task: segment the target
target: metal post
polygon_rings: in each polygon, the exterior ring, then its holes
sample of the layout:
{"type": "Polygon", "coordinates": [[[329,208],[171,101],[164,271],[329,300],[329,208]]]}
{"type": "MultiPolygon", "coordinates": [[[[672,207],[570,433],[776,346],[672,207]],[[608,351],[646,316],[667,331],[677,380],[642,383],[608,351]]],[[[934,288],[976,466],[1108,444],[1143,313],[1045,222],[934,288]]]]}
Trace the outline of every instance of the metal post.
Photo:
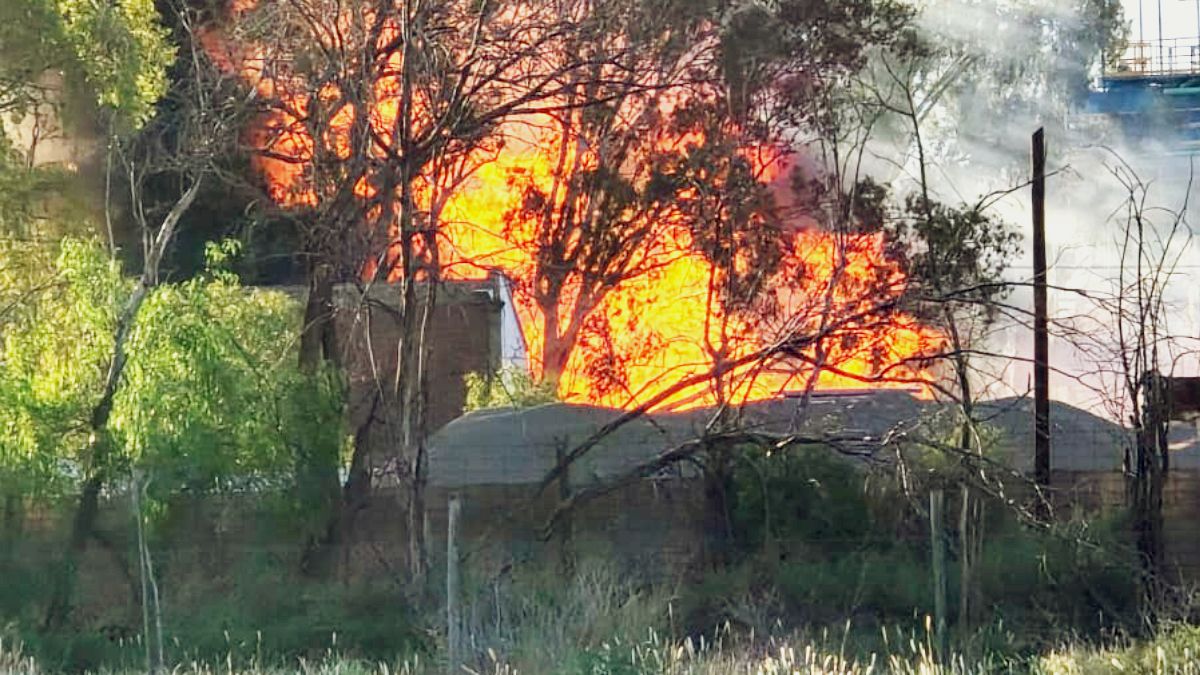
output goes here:
{"type": "Polygon", "coordinates": [[[452,495],[448,502],[446,591],[447,623],[448,630],[447,638],[448,674],[455,675],[461,672],[461,624],[459,606],[459,568],[458,535],[461,506],[461,501],[458,495],[452,495]]]}
{"type": "Polygon", "coordinates": [[[1138,11],[1138,42],[1144,44],[1145,40],[1144,31],[1144,0],[1139,0],[1138,11]]]}
{"type": "Polygon", "coordinates": [[[1162,0],[1158,0],[1157,9],[1158,31],[1159,72],[1165,72],[1167,69],[1163,54],[1164,44],[1163,28],[1162,5],[1162,0]]]}
{"type": "Polygon", "coordinates": [[[1035,482],[1042,488],[1049,488],[1051,472],[1050,451],[1049,390],[1049,372],[1045,221],[1045,152],[1044,129],[1040,128],[1032,136],[1033,179],[1032,184],[1033,216],[1034,323],[1034,380],[1035,482]]]}

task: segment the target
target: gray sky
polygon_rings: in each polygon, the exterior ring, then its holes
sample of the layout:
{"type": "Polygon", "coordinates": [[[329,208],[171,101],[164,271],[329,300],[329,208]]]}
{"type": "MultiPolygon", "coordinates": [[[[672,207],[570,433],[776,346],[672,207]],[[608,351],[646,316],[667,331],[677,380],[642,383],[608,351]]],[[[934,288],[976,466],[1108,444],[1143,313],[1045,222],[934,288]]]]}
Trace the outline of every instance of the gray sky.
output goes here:
{"type": "Polygon", "coordinates": [[[1200,32],[1200,25],[1197,18],[1198,0],[1123,0],[1126,18],[1132,22],[1131,40],[1156,40],[1159,34],[1159,10],[1161,6],[1162,34],[1163,38],[1188,38],[1195,39],[1200,32]]]}

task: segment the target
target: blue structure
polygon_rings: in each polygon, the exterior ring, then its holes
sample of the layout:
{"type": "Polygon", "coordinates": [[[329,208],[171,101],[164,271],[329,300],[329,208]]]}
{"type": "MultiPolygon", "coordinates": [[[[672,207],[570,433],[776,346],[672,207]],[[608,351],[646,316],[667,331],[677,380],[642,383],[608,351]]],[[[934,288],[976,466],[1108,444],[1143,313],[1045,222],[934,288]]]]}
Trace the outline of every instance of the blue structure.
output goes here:
{"type": "Polygon", "coordinates": [[[1133,43],[1115,70],[1105,73],[1100,79],[1097,87],[1089,92],[1085,111],[1089,113],[1103,115],[1116,121],[1125,141],[1133,144],[1151,140],[1159,142],[1171,153],[1200,153],[1200,38],[1185,40],[1164,40],[1148,43],[1133,43]]]}

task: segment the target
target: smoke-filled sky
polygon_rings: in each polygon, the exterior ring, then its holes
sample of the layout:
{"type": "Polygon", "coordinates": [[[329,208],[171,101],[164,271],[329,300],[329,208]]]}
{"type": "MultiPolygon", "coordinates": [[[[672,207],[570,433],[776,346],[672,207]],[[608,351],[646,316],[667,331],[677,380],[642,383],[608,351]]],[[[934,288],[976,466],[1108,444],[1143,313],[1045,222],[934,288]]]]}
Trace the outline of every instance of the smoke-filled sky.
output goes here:
{"type": "MultiPolygon", "coordinates": [[[[1049,281],[1054,286],[1111,295],[1120,270],[1124,212],[1121,206],[1129,195],[1113,172],[1126,163],[1148,187],[1144,204],[1151,226],[1163,232],[1171,223],[1169,212],[1187,208],[1191,215],[1174,241],[1177,263],[1165,295],[1169,304],[1169,332],[1179,337],[1177,351],[1200,351],[1200,243],[1192,240],[1187,226],[1200,220],[1200,177],[1191,185],[1193,158],[1172,153],[1157,141],[1166,134],[1150,133],[1147,141],[1126,142],[1110,121],[1071,111],[1064,120],[1069,131],[1052,131],[1047,139],[1049,149],[1047,206],[1049,281]]],[[[944,123],[935,114],[929,118],[930,146],[950,149],[940,154],[934,173],[941,200],[974,202],[981,195],[1019,185],[1029,177],[1030,134],[1045,123],[1050,129],[1065,111],[1051,103],[1056,84],[1049,92],[1027,96],[1024,103],[998,110],[996,102],[981,98],[972,115],[960,115],[962,101],[948,105],[944,123]]],[[[990,13],[1011,5],[1004,3],[943,1],[926,13],[926,24],[932,33],[960,37],[986,54],[1013,49],[1037,49],[1039,36],[1020,33],[989,39],[997,30],[990,13]]],[[[1051,338],[1052,365],[1063,372],[1052,375],[1052,397],[1116,418],[1098,391],[1097,360],[1063,338],[1051,338]]],[[[1147,41],[1158,38],[1158,7],[1162,6],[1163,37],[1197,39],[1197,0],[1124,0],[1126,17],[1131,24],[1130,40],[1139,40],[1139,24],[1147,41]]],[[[1029,236],[1031,232],[1030,190],[1025,187],[998,201],[993,212],[1025,235],[1024,251],[1007,272],[1011,281],[1028,282],[1032,276],[1029,236]]],[[[988,394],[997,397],[1032,393],[1032,368],[1024,360],[996,359],[988,394]]],[[[1032,330],[1012,322],[992,335],[986,348],[1020,359],[1032,358],[1032,330]]],[[[1050,310],[1055,317],[1098,315],[1094,302],[1073,291],[1050,291],[1050,310]]],[[[1064,0],[1044,0],[1020,6],[1028,11],[1057,15],[1076,11],[1077,4],[1064,0]]],[[[1173,364],[1176,375],[1200,375],[1200,360],[1189,355],[1173,364]]],[[[1032,303],[1028,287],[1020,287],[1011,296],[1013,305],[1029,310],[1032,303]]],[[[889,182],[904,183],[906,179],[888,170],[889,182]]],[[[911,150],[905,169],[913,171],[911,150]]],[[[1200,174],[1200,157],[1195,158],[1194,170],[1200,174]]],[[[1051,58],[1072,58],[1053,51],[1051,58]]]]}
{"type": "MultiPolygon", "coordinates": [[[[1116,148],[1121,157],[1102,149],[1077,149],[1056,154],[1052,145],[1049,167],[1066,169],[1047,181],[1047,234],[1051,317],[1066,321],[1075,316],[1086,333],[1069,338],[1057,336],[1051,338],[1051,359],[1058,372],[1052,376],[1052,396],[1094,411],[1115,415],[1096,388],[1113,381],[1096,373],[1113,353],[1087,355],[1075,342],[1112,345],[1116,341],[1088,319],[1111,323],[1093,300],[1072,289],[1103,296],[1114,295],[1120,277],[1124,230],[1128,217],[1128,191],[1113,171],[1120,171],[1126,161],[1147,186],[1143,212],[1148,227],[1165,238],[1174,224],[1175,214],[1186,208],[1190,215],[1175,233],[1169,257],[1174,268],[1166,284],[1167,330],[1174,337],[1171,356],[1164,359],[1163,368],[1179,375],[1200,375],[1200,364],[1193,353],[1200,347],[1200,244],[1192,238],[1189,226],[1197,217],[1194,197],[1185,207],[1185,200],[1197,189],[1189,184],[1191,158],[1170,155],[1136,154],[1134,148],[1116,148]]],[[[1003,216],[1027,235],[1023,257],[1010,270],[1010,279],[1027,282],[1032,274],[1029,235],[1031,228],[1030,194],[1025,190],[998,207],[1003,216]]],[[[1027,326],[1011,325],[995,336],[998,349],[1025,358],[1032,356],[1032,334],[1027,326]]],[[[1033,369],[1026,363],[1007,363],[997,394],[1021,394],[1029,388],[1033,369]]],[[[1023,287],[1012,295],[1012,303],[1023,308],[1031,307],[1031,292],[1023,287]]],[[[1127,264],[1125,283],[1130,284],[1136,275],[1135,265],[1127,264]]]]}

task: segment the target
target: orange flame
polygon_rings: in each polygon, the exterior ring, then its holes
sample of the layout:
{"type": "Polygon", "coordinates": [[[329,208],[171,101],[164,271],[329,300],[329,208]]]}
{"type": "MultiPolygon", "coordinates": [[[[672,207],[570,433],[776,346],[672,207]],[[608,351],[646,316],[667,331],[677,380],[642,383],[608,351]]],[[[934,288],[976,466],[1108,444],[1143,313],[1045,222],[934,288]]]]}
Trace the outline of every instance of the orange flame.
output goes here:
{"type": "MultiPolygon", "coordinates": [[[[844,320],[834,339],[816,341],[791,358],[775,356],[726,373],[717,387],[710,382],[673,393],[664,405],[681,408],[772,398],[784,391],[813,386],[824,389],[871,387],[913,388],[912,381],[930,379],[917,360],[942,344],[943,336],[908,316],[892,313],[882,322],[869,305],[903,289],[904,276],[885,254],[880,235],[845,235],[796,225],[781,243],[785,256],[769,287],[779,311],[759,318],[725,311],[711,289],[720,272],[692,246],[687,232],[668,223],[654,240],[643,244],[658,263],[649,271],[614,285],[591,311],[559,379],[559,395],[565,400],[615,407],[630,407],[646,401],[686,379],[712,372],[718,362],[732,362],[770,349],[782,336],[815,335],[830,320],[844,320]],[[878,380],[883,371],[891,376],[888,382],[878,380]],[[863,319],[844,321],[861,313],[863,319]]],[[[505,123],[505,142],[449,193],[439,207],[438,249],[443,279],[478,279],[497,269],[514,281],[516,309],[525,336],[534,376],[542,376],[545,318],[529,291],[536,274],[537,222],[519,217],[523,184],[549,188],[564,141],[528,130],[551,127],[537,118],[505,123]]],[[[249,47],[231,49],[215,31],[200,35],[201,43],[221,69],[237,73],[264,97],[283,102],[246,133],[249,142],[260,151],[254,162],[276,204],[289,208],[316,206],[319,198],[305,176],[315,152],[323,149],[343,158],[349,155],[349,127],[355,111],[348,104],[335,112],[319,149],[300,123],[314,102],[302,95],[289,93],[289,82],[264,76],[262,54],[249,47]]],[[[397,75],[387,75],[373,83],[375,106],[370,115],[371,129],[387,142],[399,111],[397,75]]],[[[783,179],[786,170],[776,153],[752,147],[744,151],[765,183],[783,179]]],[[[353,189],[358,197],[372,198],[374,188],[364,178],[353,189]]],[[[565,289],[559,320],[566,321],[573,290],[565,289]]],[[[417,190],[421,208],[428,211],[431,189],[417,190]]],[[[326,102],[338,99],[337,90],[324,90],[317,95],[326,102]]],[[[238,12],[253,6],[255,0],[238,0],[238,12]]],[[[398,74],[401,63],[382,71],[398,74]]]]}
{"type": "MultiPolygon", "coordinates": [[[[882,299],[865,287],[899,294],[905,278],[884,254],[881,235],[839,235],[815,229],[795,229],[774,282],[775,298],[783,307],[773,324],[726,314],[708,291],[716,273],[712,264],[693,249],[686,232],[669,232],[657,243],[659,259],[671,262],[613,287],[595,310],[562,375],[558,393],[565,400],[615,407],[632,407],[651,398],[680,381],[712,371],[714,344],[723,345],[728,362],[764,350],[782,335],[816,331],[826,299],[833,308],[825,313],[831,319],[869,313],[870,306],[882,299]]],[[[513,174],[547,185],[551,180],[554,154],[545,146],[510,144],[497,159],[483,165],[451,199],[443,214],[441,257],[444,277],[451,279],[481,278],[488,269],[499,269],[515,281],[517,307],[535,376],[541,373],[540,357],[545,339],[542,312],[521,286],[535,274],[533,222],[510,222],[522,196],[510,185],[513,174]]],[[[759,367],[736,370],[721,392],[706,384],[678,392],[663,404],[678,409],[778,397],[782,392],[806,387],[811,376],[821,389],[876,387],[914,389],[913,381],[929,378],[919,366],[903,364],[942,345],[942,336],[908,316],[891,314],[885,325],[849,322],[826,347],[824,367],[804,366],[793,360],[773,359],[759,367]],[[891,366],[887,381],[878,381],[879,373],[891,366]]]]}

